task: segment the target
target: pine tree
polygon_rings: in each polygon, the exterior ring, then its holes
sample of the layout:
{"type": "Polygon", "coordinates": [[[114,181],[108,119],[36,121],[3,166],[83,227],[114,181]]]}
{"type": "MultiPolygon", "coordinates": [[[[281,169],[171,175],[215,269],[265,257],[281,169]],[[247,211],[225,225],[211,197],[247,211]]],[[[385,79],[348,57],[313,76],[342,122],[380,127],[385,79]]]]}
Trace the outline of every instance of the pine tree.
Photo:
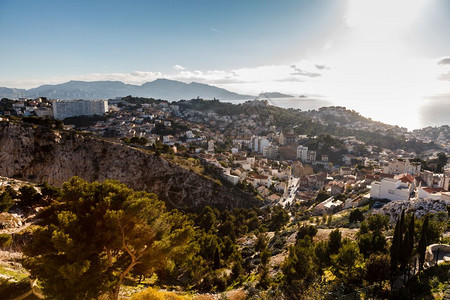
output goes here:
{"type": "Polygon", "coordinates": [[[329,239],[328,246],[330,255],[331,254],[336,254],[338,253],[340,248],[341,248],[342,242],[342,236],[339,230],[340,229],[336,229],[332,231],[331,231],[329,235],[329,239]]]}
{"type": "Polygon", "coordinates": [[[194,232],[193,224],[188,218],[175,211],[167,211],[163,202],[159,200],[155,194],[134,191],[114,180],[107,180],[102,183],[97,182],[89,183],[80,178],[74,177],[64,185],[58,200],[51,204],[46,214],[42,216],[44,226],[38,226],[33,232],[33,240],[24,249],[24,266],[28,268],[33,277],[38,278],[47,297],[51,299],[96,299],[103,295],[109,295],[109,299],[118,299],[120,287],[127,276],[138,266],[141,274],[167,271],[181,260],[193,255],[187,253],[193,250],[191,242],[194,232]]]}
{"type": "Polygon", "coordinates": [[[230,261],[234,261],[231,272],[231,279],[234,280],[238,279],[241,274],[243,274],[242,257],[240,253],[238,252],[234,252],[230,259],[232,260],[230,261]]]}

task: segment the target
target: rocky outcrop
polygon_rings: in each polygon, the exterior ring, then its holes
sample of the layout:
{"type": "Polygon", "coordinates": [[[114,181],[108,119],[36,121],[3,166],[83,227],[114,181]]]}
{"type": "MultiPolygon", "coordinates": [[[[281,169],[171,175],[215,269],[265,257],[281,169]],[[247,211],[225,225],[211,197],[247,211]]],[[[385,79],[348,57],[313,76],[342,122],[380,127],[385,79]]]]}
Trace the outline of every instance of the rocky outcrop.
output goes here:
{"type": "Polygon", "coordinates": [[[397,218],[400,216],[402,211],[404,210],[406,214],[411,213],[415,214],[416,218],[420,218],[424,216],[429,213],[447,212],[447,204],[444,200],[428,199],[412,199],[407,201],[393,201],[385,205],[378,210],[374,210],[373,213],[379,213],[390,216],[390,222],[396,222],[397,218]]]}
{"type": "Polygon", "coordinates": [[[21,226],[22,226],[22,221],[20,217],[16,214],[10,214],[6,212],[1,212],[3,213],[0,213],[0,233],[4,233],[1,231],[2,229],[17,228],[21,226]]]}
{"type": "Polygon", "coordinates": [[[172,207],[184,210],[191,210],[202,206],[209,205],[219,208],[248,207],[258,204],[254,198],[231,187],[225,186],[140,149],[129,147],[113,141],[100,139],[84,134],[80,134],[70,131],[57,131],[21,123],[9,122],[0,122],[0,175],[36,182],[46,182],[59,187],[73,176],[79,176],[89,181],[102,181],[106,179],[115,179],[126,184],[131,188],[155,193],[172,207]]]}

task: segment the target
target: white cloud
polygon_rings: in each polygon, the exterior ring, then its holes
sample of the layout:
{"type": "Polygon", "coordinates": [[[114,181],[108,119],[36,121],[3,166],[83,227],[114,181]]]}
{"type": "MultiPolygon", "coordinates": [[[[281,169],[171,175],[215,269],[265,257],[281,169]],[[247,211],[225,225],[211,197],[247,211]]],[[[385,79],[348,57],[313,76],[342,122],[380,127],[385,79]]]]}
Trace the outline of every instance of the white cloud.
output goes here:
{"type": "Polygon", "coordinates": [[[185,70],[185,67],[184,67],[180,65],[177,64],[173,66],[174,69],[178,71],[182,71],[185,70]]]}
{"type": "MultiPolygon", "coordinates": [[[[135,71],[128,73],[95,73],[59,78],[51,78],[47,80],[38,80],[0,81],[0,86],[27,88],[35,87],[44,84],[57,84],[66,82],[70,80],[95,81],[121,81],[125,83],[139,85],[160,78],[176,80],[188,83],[195,81],[201,83],[213,85],[230,90],[235,92],[256,95],[264,91],[276,91],[295,94],[302,94],[307,93],[319,78],[319,75],[327,71],[327,69],[321,69],[316,65],[323,66],[319,63],[303,60],[295,63],[295,73],[291,65],[269,65],[250,68],[242,68],[230,70],[189,70],[179,64],[173,67],[176,71],[172,74],[164,74],[160,72],[142,71],[135,71]]],[[[317,94],[317,89],[313,87],[313,91],[317,94]]]]}
{"type": "Polygon", "coordinates": [[[171,74],[151,71],[135,71],[128,73],[96,73],[60,78],[50,78],[46,80],[16,80],[0,81],[0,86],[23,88],[35,87],[44,84],[56,84],[73,80],[94,81],[109,80],[138,85],[161,78],[176,80],[188,83],[195,81],[201,83],[213,85],[239,93],[257,95],[262,92],[280,92],[295,95],[321,95],[330,99],[337,99],[347,106],[364,101],[368,103],[372,100],[385,103],[393,103],[395,99],[413,99],[431,95],[449,92],[448,84],[450,65],[441,63],[437,63],[441,60],[403,60],[391,61],[387,64],[382,60],[376,62],[364,61],[357,59],[318,61],[302,60],[288,65],[269,65],[250,68],[243,68],[228,70],[189,70],[179,65],[174,66],[175,72],[171,74]]]}
{"type": "Polygon", "coordinates": [[[214,32],[223,34],[224,32],[216,28],[213,27],[209,28],[209,29],[214,32]]]}
{"type": "Polygon", "coordinates": [[[321,74],[317,72],[309,72],[301,69],[295,65],[291,65],[290,67],[295,71],[290,75],[297,75],[311,77],[317,77],[321,76],[321,74]]]}

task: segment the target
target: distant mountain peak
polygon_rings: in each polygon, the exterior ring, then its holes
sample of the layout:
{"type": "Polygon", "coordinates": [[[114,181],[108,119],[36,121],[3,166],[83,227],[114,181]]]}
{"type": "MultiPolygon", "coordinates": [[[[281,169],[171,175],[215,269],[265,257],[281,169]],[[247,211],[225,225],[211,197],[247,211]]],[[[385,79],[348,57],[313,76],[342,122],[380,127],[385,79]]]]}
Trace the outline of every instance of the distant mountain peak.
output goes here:
{"type": "Polygon", "coordinates": [[[179,81],[163,78],[158,78],[156,80],[139,85],[126,84],[120,81],[82,81],[72,80],[61,84],[49,85],[44,85],[27,90],[23,89],[18,89],[0,88],[0,98],[13,98],[26,97],[30,98],[45,97],[52,99],[70,100],[75,99],[108,99],[130,95],[138,97],[145,97],[175,101],[182,99],[190,99],[199,97],[206,99],[211,99],[215,98],[225,100],[243,100],[254,99],[254,96],[247,95],[243,95],[210,85],[194,82],[188,84],[179,81]]]}

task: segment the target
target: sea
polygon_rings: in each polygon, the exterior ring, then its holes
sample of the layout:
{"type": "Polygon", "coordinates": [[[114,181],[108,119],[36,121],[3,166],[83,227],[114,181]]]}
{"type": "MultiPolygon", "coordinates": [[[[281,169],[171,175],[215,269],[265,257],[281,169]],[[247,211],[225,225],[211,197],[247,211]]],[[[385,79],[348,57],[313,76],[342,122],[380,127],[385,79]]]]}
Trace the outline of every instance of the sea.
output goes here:
{"type": "MultiPolygon", "coordinates": [[[[322,107],[337,106],[342,106],[355,111],[368,118],[388,124],[403,127],[409,130],[446,125],[450,125],[450,96],[437,96],[422,99],[420,102],[414,101],[392,101],[388,102],[384,101],[372,101],[369,103],[354,103],[342,101],[335,101],[327,99],[305,97],[281,98],[273,98],[267,99],[269,104],[284,108],[290,108],[299,109],[304,111],[315,110],[322,107]]],[[[241,103],[246,102],[243,100],[231,100],[232,103],[241,103]]]]}

